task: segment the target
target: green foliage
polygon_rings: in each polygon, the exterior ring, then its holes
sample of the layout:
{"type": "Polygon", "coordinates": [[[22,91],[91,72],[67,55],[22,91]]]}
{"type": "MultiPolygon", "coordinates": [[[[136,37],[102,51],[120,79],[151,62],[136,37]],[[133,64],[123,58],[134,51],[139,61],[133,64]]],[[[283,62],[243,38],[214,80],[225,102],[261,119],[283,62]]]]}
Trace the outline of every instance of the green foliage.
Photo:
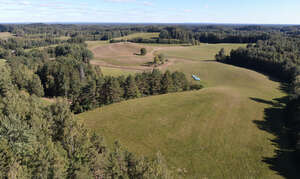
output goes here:
{"type": "Polygon", "coordinates": [[[79,44],[67,44],[63,45],[57,46],[55,48],[55,53],[56,57],[60,57],[63,56],[67,57],[71,57],[83,62],[88,63],[89,63],[90,59],[94,58],[93,57],[93,53],[89,50],[87,49],[85,45],[79,44]]]}
{"type": "Polygon", "coordinates": [[[166,176],[171,173],[163,162],[156,163],[159,160],[148,160],[136,157],[131,153],[123,149],[118,145],[112,150],[108,149],[104,143],[103,138],[89,132],[85,127],[78,123],[69,109],[69,105],[65,100],[61,99],[49,106],[42,105],[40,99],[18,91],[11,81],[10,70],[9,66],[1,66],[0,87],[1,94],[0,101],[0,174],[1,178],[103,178],[115,177],[128,178],[134,178],[135,175],[141,178],[156,178],[156,176],[166,176]],[[143,169],[139,170],[142,163],[143,169]]]}
{"type": "Polygon", "coordinates": [[[173,92],[175,92],[175,89],[173,79],[171,74],[170,71],[167,70],[163,76],[162,80],[161,84],[162,82],[161,91],[164,95],[165,94],[173,92]]]}
{"type": "Polygon", "coordinates": [[[80,92],[81,87],[88,83],[90,81],[96,80],[98,78],[102,75],[100,69],[76,60],[66,57],[61,57],[56,60],[47,62],[39,69],[38,74],[42,82],[43,86],[45,90],[45,96],[64,96],[72,99],[77,96],[80,92]]]}
{"type": "Polygon", "coordinates": [[[144,56],[148,53],[147,52],[146,48],[141,48],[140,53],[143,57],[144,56]]]}
{"type": "Polygon", "coordinates": [[[165,55],[161,53],[161,54],[156,55],[155,54],[153,63],[156,65],[160,65],[165,63],[166,59],[165,60],[165,55]]]}
{"type": "MultiPolygon", "coordinates": [[[[97,78],[93,81],[91,81],[87,84],[82,86],[80,92],[73,98],[71,107],[72,111],[76,113],[80,113],[85,111],[90,110],[103,105],[107,105],[125,100],[137,98],[152,95],[164,94],[168,93],[175,92],[185,91],[190,89],[190,85],[184,73],[178,72],[171,73],[167,70],[163,75],[159,70],[155,69],[150,73],[145,72],[134,76],[130,75],[126,78],[123,76],[117,77],[111,77],[111,76],[103,78],[101,77],[97,78]]],[[[193,88],[194,91],[197,88],[193,88]]]]}
{"type": "Polygon", "coordinates": [[[215,58],[217,61],[221,61],[225,59],[226,57],[225,51],[223,47],[218,53],[219,54],[216,54],[215,58]]]}
{"type": "Polygon", "coordinates": [[[140,97],[140,93],[138,88],[136,84],[136,82],[133,76],[129,75],[126,80],[125,89],[124,88],[125,93],[124,95],[125,99],[131,99],[135,98],[140,97]]]}
{"type": "Polygon", "coordinates": [[[40,97],[42,97],[44,94],[44,90],[39,77],[37,76],[39,75],[34,74],[32,70],[28,69],[27,66],[24,65],[20,63],[10,63],[10,65],[13,70],[11,74],[12,78],[12,82],[17,85],[20,90],[25,90],[30,94],[34,94],[40,97]]]}
{"type": "Polygon", "coordinates": [[[5,49],[0,47],[0,59],[5,59],[11,56],[10,52],[8,51],[10,50],[5,50],[5,49]]]}
{"type": "Polygon", "coordinates": [[[150,82],[149,87],[150,85],[150,91],[151,95],[156,95],[160,93],[161,91],[161,83],[162,75],[160,71],[156,69],[154,69],[151,74],[150,77],[150,82]]]}
{"type": "Polygon", "coordinates": [[[111,77],[107,77],[105,80],[105,83],[103,84],[101,92],[103,97],[103,101],[105,101],[105,104],[109,104],[117,102],[120,102],[122,100],[122,96],[123,92],[120,85],[119,81],[115,78],[111,77]]]}

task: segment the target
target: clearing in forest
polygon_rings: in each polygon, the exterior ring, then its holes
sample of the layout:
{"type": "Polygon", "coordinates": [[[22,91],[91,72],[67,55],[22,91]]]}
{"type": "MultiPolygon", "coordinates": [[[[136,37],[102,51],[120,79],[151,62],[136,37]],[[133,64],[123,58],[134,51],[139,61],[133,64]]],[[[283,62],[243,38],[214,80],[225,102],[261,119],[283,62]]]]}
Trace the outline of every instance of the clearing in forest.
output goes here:
{"type": "MultiPolygon", "coordinates": [[[[187,170],[186,178],[283,178],[269,165],[281,162],[276,159],[275,152],[280,149],[274,143],[277,137],[263,128],[267,128],[265,120],[272,117],[274,125],[281,125],[280,117],[280,109],[268,110],[278,103],[277,99],[286,95],[279,90],[280,84],[271,80],[266,76],[253,71],[216,62],[213,58],[220,48],[225,48],[227,53],[230,48],[238,48],[239,45],[221,44],[205,45],[197,47],[178,47],[174,50],[172,46],[158,49],[155,53],[164,52],[168,56],[179,60],[166,68],[172,71],[178,70],[186,73],[189,77],[194,74],[201,78],[205,84],[205,88],[199,91],[184,92],[136,99],[114,104],[83,113],[76,116],[87,126],[108,139],[107,143],[111,144],[117,139],[131,151],[150,156],[155,155],[158,151],[162,153],[171,168],[187,170]],[[274,161],[272,164],[268,163],[266,159],[274,161]]],[[[117,44],[106,46],[106,50],[116,47],[115,52],[116,57],[128,54],[131,48],[117,44]]],[[[132,49],[138,50],[141,45],[133,44],[129,46],[138,46],[132,49]]],[[[285,159],[286,168],[290,159],[285,159]]],[[[157,46],[144,46],[148,48],[157,48],[157,46]]],[[[98,51],[99,55],[110,55],[98,51]]],[[[128,58],[128,63],[135,63],[128,58]]]]}
{"type": "Polygon", "coordinates": [[[223,47],[228,54],[231,49],[235,49],[239,47],[245,46],[245,44],[202,44],[199,46],[173,45],[157,44],[148,44],[124,43],[114,43],[110,44],[106,42],[100,41],[95,41],[93,42],[88,42],[88,46],[90,50],[94,53],[94,58],[91,62],[92,64],[97,65],[104,67],[116,69],[137,71],[145,71],[153,69],[153,67],[145,65],[146,64],[153,61],[155,54],[165,54],[168,60],[165,64],[158,67],[158,68],[163,70],[177,63],[190,63],[194,61],[201,60],[213,60],[216,53],[223,47]],[[147,48],[147,55],[143,56],[140,55],[140,48],[147,48]]]}

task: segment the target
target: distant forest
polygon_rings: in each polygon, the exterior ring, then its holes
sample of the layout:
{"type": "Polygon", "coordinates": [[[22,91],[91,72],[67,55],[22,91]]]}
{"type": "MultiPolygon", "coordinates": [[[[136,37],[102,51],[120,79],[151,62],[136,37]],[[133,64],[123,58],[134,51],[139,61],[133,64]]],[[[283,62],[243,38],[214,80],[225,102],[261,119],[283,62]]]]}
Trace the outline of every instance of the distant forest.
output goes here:
{"type": "Polygon", "coordinates": [[[216,56],[216,60],[220,62],[243,67],[266,73],[279,79],[286,84],[289,97],[286,107],[286,126],[281,130],[287,130],[296,152],[300,156],[300,26],[226,25],[154,25],[123,24],[117,25],[108,24],[90,25],[76,24],[2,24],[0,28],[0,32],[9,32],[14,35],[5,39],[0,39],[0,59],[5,59],[6,63],[0,66],[0,178],[152,178],[174,178],[175,174],[170,171],[162,156],[158,152],[157,157],[150,159],[143,157],[138,157],[122,148],[117,142],[112,150],[106,146],[102,137],[90,132],[75,119],[73,113],[79,113],[113,103],[135,98],[191,90],[199,90],[203,86],[191,84],[183,72],[161,72],[156,69],[151,71],[129,76],[112,77],[103,75],[100,68],[89,64],[94,55],[88,50],[85,41],[103,40],[112,42],[118,42],[112,38],[121,37],[140,32],[159,32],[159,37],[151,39],[137,38],[129,41],[140,43],[156,43],[201,45],[201,43],[248,43],[247,47],[234,50],[228,56],[222,49],[216,56]],[[47,106],[42,104],[40,97],[54,97],[58,98],[57,102],[47,106]]]}
{"type": "Polygon", "coordinates": [[[132,24],[114,25],[110,24],[88,25],[56,24],[8,24],[4,25],[0,25],[0,32],[10,32],[16,35],[16,37],[24,37],[21,39],[10,39],[6,42],[0,41],[0,44],[5,47],[10,49],[39,47],[54,44],[84,40],[109,40],[112,42],[120,42],[112,39],[114,38],[121,37],[140,32],[158,32],[160,37],[151,39],[136,38],[128,41],[139,43],[148,43],[181,44],[188,43],[195,44],[199,42],[204,43],[255,43],[259,40],[267,40],[274,36],[280,36],[282,35],[297,38],[300,36],[300,26],[281,26],[277,25],[272,26],[248,25],[172,25],[142,25],[132,24]],[[59,37],[68,37],[72,39],[67,40],[59,37]]]}

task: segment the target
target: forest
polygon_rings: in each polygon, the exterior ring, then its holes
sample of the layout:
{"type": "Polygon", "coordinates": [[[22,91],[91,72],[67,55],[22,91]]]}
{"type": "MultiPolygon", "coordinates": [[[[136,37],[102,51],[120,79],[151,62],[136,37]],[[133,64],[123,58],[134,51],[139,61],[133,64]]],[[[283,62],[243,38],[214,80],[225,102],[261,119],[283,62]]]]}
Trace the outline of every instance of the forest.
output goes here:
{"type": "Polygon", "coordinates": [[[125,40],[113,40],[117,37],[121,37],[140,32],[158,32],[160,37],[151,39],[136,38],[127,41],[137,43],[150,43],[199,45],[206,43],[248,43],[247,47],[233,50],[227,55],[223,48],[216,56],[216,61],[262,72],[281,80],[287,87],[289,98],[285,108],[285,127],[289,128],[290,138],[296,152],[300,156],[300,26],[287,26],[279,25],[269,26],[247,25],[218,25],[192,24],[188,25],[176,24],[130,24],[36,24],[6,24],[0,25],[0,32],[9,32],[15,36],[5,39],[0,39],[0,60],[5,59],[5,65],[0,64],[0,178],[178,178],[177,173],[171,170],[161,154],[157,153],[156,157],[150,158],[127,151],[117,141],[113,147],[108,147],[103,137],[89,130],[76,119],[74,115],[123,101],[144,97],[196,90],[201,90],[204,86],[190,81],[185,73],[178,70],[164,71],[154,68],[150,71],[123,76],[104,76],[101,67],[89,63],[95,55],[88,49],[86,41],[108,41],[112,43],[121,42],[125,40]],[[43,104],[42,98],[54,98],[56,102],[49,105],[43,104]]]}

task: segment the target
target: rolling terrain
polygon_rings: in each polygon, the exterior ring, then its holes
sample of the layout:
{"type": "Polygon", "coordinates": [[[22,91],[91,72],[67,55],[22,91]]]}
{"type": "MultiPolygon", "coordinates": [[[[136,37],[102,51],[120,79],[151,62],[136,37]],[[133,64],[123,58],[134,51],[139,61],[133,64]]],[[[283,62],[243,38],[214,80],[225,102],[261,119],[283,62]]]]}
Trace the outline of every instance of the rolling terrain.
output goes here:
{"type": "MultiPolygon", "coordinates": [[[[179,170],[187,169],[186,178],[283,178],[275,171],[270,169],[270,164],[263,159],[276,159],[276,150],[280,150],[279,146],[274,142],[278,136],[265,129],[269,126],[262,126],[269,117],[273,118],[274,125],[281,125],[281,112],[267,112],[274,107],[280,111],[280,103],[277,99],[286,96],[280,89],[280,83],[271,80],[266,76],[253,71],[224,64],[213,61],[214,56],[221,48],[225,48],[227,54],[231,48],[238,48],[239,45],[226,44],[210,45],[204,44],[198,47],[175,47],[148,45],[148,55],[140,61],[145,62],[152,54],[162,52],[175,62],[163,69],[184,71],[189,77],[193,73],[199,76],[206,87],[202,90],[156,96],[131,100],[103,107],[77,116],[86,126],[106,137],[108,144],[112,144],[117,139],[131,151],[148,156],[153,156],[159,151],[163,154],[170,167],[179,170]]],[[[139,67],[140,63],[131,58],[124,58],[130,56],[133,48],[119,44],[119,46],[113,46],[107,45],[94,48],[95,58],[106,55],[101,48],[107,49],[116,47],[112,56],[107,58],[124,60],[127,62],[111,62],[113,67],[119,69],[118,73],[122,74],[124,70],[131,70],[127,67],[139,67]],[[122,53],[122,49],[131,49],[129,54],[122,53]],[[119,66],[125,68],[117,68],[119,66]]],[[[128,44],[134,46],[138,44],[128,44]]]]}

